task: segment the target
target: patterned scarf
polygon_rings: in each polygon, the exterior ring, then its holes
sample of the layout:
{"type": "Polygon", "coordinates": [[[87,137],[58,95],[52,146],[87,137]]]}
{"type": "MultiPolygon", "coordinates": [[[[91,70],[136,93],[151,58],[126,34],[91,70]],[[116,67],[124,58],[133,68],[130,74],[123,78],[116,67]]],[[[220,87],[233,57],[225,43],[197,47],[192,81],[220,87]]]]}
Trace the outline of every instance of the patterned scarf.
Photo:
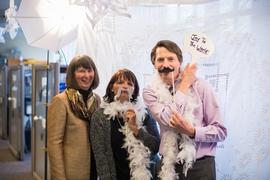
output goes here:
{"type": "Polygon", "coordinates": [[[90,121],[91,116],[94,111],[96,110],[99,105],[99,103],[98,96],[92,92],[90,93],[89,94],[87,98],[87,103],[84,102],[82,94],[77,90],[70,88],[69,88],[65,90],[65,92],[67,95],[69,102],[71,108],[75,115],[81,119],[85,121],[90,121]]]}

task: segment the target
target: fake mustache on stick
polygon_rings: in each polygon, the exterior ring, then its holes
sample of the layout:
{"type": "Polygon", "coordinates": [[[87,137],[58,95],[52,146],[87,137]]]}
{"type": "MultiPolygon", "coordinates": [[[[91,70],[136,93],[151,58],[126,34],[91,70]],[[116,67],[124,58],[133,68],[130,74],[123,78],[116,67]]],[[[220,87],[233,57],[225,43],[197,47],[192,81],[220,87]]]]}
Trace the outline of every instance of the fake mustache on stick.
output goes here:
{"type": "Polygon", "coordinates": [[[158,72],[161,73],[168,73],[174,71],[174,68],[166,67],[165,67],[158,69],[158,72]]]}
{"type": "Polygon", "coordinates": [[[118,90],[117,91],[117,92],[114,97],[114,100],[117,101],[121,95],[121,94],[125,92],[128,93],[129,98],[129,102],[132,97],[133,88],[129,88],[125,89],[124,88],[120,86],[118,90]]]}

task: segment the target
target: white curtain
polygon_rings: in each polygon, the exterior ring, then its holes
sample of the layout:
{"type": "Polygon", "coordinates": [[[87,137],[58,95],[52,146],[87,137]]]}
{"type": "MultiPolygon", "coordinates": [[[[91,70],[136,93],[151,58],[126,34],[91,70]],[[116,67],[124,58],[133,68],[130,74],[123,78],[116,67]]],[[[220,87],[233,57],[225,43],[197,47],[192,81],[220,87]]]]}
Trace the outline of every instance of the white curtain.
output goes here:
{"type": "MultiPolygon", "coordinates": [[[[216,160],[217,172],[217,179],[227,180],[234,179],[254,179],[267,180],[270,176],[270,83],[267,79],[270,75],[270,53],[269,46],[270,38],[268,34],[270,30],[270,1],[266,0],[219,0],[202,3],[169,5],[139,5],[129,7],[128,11],[131,15],[131,18],[115,16],[109,14],[93,28],[85,24],[79,36],[77,52],[84,52],[93,57],[97,65],[101,78],[101,84],[97,91],[103,97],[105,89],[112,74],[118,69],[124,67],[131,69],[137,76],[142,90],[154,71],[150,59],[150,50],[159,39],[171,39],[183,47],[183,36],[186,32],[197,31],[207,34],[213,41],[215,45],[215,51],[211,58],[200,60],[198,76],[208,79],[217,93],[225,123],[228,129],[228,138],[223,142],[218,144],[216,160]]],[[[189,62],[190,56],[184,52],[184,63],[189,62]]]]}

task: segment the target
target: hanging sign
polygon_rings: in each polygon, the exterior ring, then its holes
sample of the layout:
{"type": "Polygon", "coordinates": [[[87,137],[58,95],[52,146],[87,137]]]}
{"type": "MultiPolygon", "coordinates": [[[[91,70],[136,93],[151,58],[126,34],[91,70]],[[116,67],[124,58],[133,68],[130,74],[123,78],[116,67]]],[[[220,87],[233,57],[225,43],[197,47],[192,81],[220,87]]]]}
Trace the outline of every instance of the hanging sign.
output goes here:
{"type": "Polygon", "coordinates": [[[204,34],[196,32],[192,32],[194,33],[189,33],[185,35],[184,40],[184,45],[186,50],[191,54],[192,58],[191,63],[195,63],[201,58],[206,58],[211,56],[214,51],[214,45],[210,38],[209,38],[204,34]]]}

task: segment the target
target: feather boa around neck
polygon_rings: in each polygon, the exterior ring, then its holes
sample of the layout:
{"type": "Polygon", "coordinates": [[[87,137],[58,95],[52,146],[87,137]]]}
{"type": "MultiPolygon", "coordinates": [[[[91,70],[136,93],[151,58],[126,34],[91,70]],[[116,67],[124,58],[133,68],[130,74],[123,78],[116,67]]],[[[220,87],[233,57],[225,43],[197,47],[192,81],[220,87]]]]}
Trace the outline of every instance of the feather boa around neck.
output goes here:
{"type": "MultiPolygon", "coordinates": [[[[183,164],[183,172],[186,176],[188,171],[196,160],[196,150],[194,141],[188,136],[183,134],[178,133],[171,129],[163,133],[164,150],[163,155],[163,162],[159,176],[163,180],[171,180],[178,179],[178,175],[175,171],[175,163],[179,163],[183,164]]],[[[156,72],[152,81],[151,86],[154,91],[159,103],[173,103],[173,97],[170,93],[168,89],[161,79],[158,73],[156,72]]],[[[187,97],[188,98],[183,117],[194,125],[195,120],[195,116],[193,114],[194,109],[198,106],[197,100],[192,93],[190,87],[187,97]]]]}
{"type": "MultiPolygon", "coordinates": [[[[122,147],[126,149],[128,153],[128,158],[130,161],[129,166],[130,168],[131,180],[149,180],[153,177],[152,176],[149,170],[148,170],[150,166],[150,155],[151,153],[148,147],[144,146],[144,144],[139,140],[135,137],[133,133],[128,126],[127,122],[125,122],[124,127],[123,125],[119,131],[123,133],[125,137],[124,140],[124,144],[122,147]]],[[[118,101],[117,101],[109,103],[103,102],[102,101],[101,107],[104,108],[104,114],[108,116],[108,120],[113,119],[117,116],[119,116],[124,117],[124,113],[129,109],[133,109],[135,111],[136,115],[136,120],[138,127],[138,128],[142,128],[143,124],[143,119],[144,121],[146,111],[143,105],[140,101],[136,103],[126,102],[122,103],[118,101]]]]}

